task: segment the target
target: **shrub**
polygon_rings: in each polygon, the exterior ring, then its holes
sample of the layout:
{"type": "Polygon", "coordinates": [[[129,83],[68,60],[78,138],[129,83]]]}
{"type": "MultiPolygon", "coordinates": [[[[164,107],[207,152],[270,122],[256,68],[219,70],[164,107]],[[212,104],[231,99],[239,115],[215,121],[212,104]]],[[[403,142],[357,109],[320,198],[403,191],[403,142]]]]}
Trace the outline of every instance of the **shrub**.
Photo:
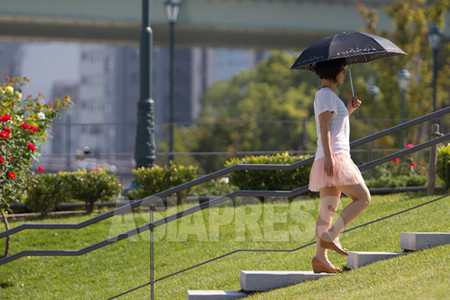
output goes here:
{"type": "MultiPolygon", "coordinates": [[[[243,170],[230,173],[230,183],[238,187],[242,190],[287,190],[289,191],[308,184],[309,179],[309,175],[311,168],[311,163],[293,170],[287,171],[243,170]]],[[[238,164],[291,164],[311,157],[307,155],[299,156],[290,156],[289,153],[283,153],[270,156],[248,156],[241,158],[234,158],[226,162],[225,166],[227,167],[238,164]]]]}
{"type": "MultiPolygon", "coordinates": [[[[373,176],[365,181],[366,185],[370,188],[404,187],[411,186],[425,186],[428,180],[426,176],[420,175],[425,168],[421,162],[415,163],[412,157],[406,157],[401,159],[397,158],[389,162],[376,166],[372,172],[367,172],[367,174],[373,174],[373,176]]],[[[405,147],[408,148],[413,147],[413,144],[409,144],[405,147]]]]}
{"type": "MultiPolygon", "coordinates": [[[[25,79],[15,78],[11,79],[7,78],[5,83],[0,82],[0,199],[0,204],[6,204],[9,202],[16,202],[20,199],[21,195],[26,189],[29,179],[33,174],[31,167],[33,160],[36,160],[40,153],[40,147],[49,136],[47,131],[52,124],[54,119],[60,115],[61,110],[67,107],[70,103],[70,98],[66,97],[63,101],[56,99],[46,104],[43,103],[43,97],[41,94],[36,99],[31,96],[23,97],[21,89],[31,80],[24,78],[25,79]]],[[[44,171],[40,166],[39,171],[44,171]]]]}
{"type": "Polygon", "coordinates": [[[217,178],[219,179],[210,180],[200,185],[193,188],[191,193],[188,193],[193,196],[221,196],[226,195],[235,191],[239,189],[237,187],[229,183],[229,177],[217,178]]]}
{"type": "MultiPolygon", "coordinates": [[[[131,199],[141,199],[158,193],[168,189],[190,181],[194,179],[198,168],[191,166],[186,166],[171,164],[170,167],[166,166],[162,167],[156,166],[149,168],[144,168],[144,167],[132,170],[133,173],[136,178],[138,184],[138,188],[134,190],[130,190],[127,194],[131,199]]],[[[188,189],[177,193],[177,204],[180,204],[184,202],[189,191],[188,189]]]]}
{"type": "Polygon", "coordinates": [[[406,175],[401,175],[397,176],[382,176],[375,179],[370,179],[365,181],[366,185],[370,188],[383,188],[392,187],[392,188],[396,187],[417,186],[422,186],[426,185],[427,181],[427,177],[419,175],[412,175],[410,176],[406,175]]]}
{"type": "Polygon", "coordinates": [[[28,194],[25,203],[30,210],[40,212],[43,216],[47,215],[50,211],[54,210],[57,204],[61,203],[64,198],[65,200],[65,188],[64,188],[60,177],[56,174],[44,174],[42,175],[35,175],[33,182],[29,185],[27,190],[28,194]]]}
{"type": "Polygon", "coordinates": [[[437,173],[439,176],[444,182],[446,189],[450,188],[450,144],[445,145],[447,146],[444,145],[438,148],[437,162],[436,169],[437,173]]]}
{"type": "Polygon", "coordinates": [[[414,176],[410,176],[406,178],[406,186],[424,186],[427,184],[428,180],[427,176],[415,175],[414,176]]]}
{"type": "Polygon", "coordinates": [[[109,174],[103,169],[87,172],[85,169],[74,172],[59,172],[58,175],[71,196],[72,199],[74,199],[85,202],[87,212],[91,213],[93,210],[95,202],[99,201],[103,202],[112,201],[114,197],[118,195],[120,191],[120,184],[115,175],[113,174],[109,174]]]}

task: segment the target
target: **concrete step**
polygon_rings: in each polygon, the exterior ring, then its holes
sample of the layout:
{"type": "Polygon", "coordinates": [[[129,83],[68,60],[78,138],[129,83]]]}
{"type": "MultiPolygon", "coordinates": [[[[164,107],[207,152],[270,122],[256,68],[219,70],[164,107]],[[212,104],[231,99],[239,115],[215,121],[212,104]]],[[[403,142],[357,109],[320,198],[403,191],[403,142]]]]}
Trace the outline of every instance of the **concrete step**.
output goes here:
{"type": "Polygon", "coordinates": [[[251,292],[262,291],[267,291],[292,285],[300,283],[306,281],[315,280],[327,276],[336,275],[324,273],[316,274],[312,271],[241,271],[240,279],[241,281],[241,288],[245,291],[251,292]]]}
{"type": "Polygon", "coordinates": [[[352,269],[356,269],[369,264],[382,260],[388,259],[407,254],[404,252],[349,252],[349,255],[347,257],[347,268],[352,269]]]}
{"type": "Polygon", "coordinates": [[[421,250],[437,246],[448,244],[450,243],[450,233],[428,232],[405,232],[400,234],[400,245],[401,249],[410,251],[414,251],[421,250]]]}
{"type": "Polygon", "coordinates": [[[239,299],[244,298],[248,296],[246,293],[240,291],[218,290],[188,290],[187,293],[187,299],[190,300],[228,300],[239,299]]]}

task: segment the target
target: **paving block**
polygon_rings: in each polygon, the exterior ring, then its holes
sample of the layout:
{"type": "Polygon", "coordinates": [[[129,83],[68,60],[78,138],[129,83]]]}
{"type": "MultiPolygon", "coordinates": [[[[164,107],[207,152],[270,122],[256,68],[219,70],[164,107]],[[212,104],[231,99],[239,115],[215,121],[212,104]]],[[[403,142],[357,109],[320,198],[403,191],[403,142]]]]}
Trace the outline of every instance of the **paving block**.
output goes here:
{"type": "Polygon", "coordinates": [[[246,293],[240,291],[218,290],[188,290],[187,293],[187,299],[190,300],[228,300],[239,299],[244,298],[248,296],[246,293]]]}
{"type": "Polygon", "coordinates": [[[312,271],[241,271],[241,288],[245,291],[253,292],[256,291],[267,291],[300,283],[306,281],[315,280],[327,276],[334,275],[336,274],[321,273],[317,274],[312,271]]]}
{"type": "Polygon", "coordinates": [[[369,264],[382,260],[388,259],[407,254],[404,252],[349,252],[349,255],[347,257],[347,268],[352,269],[356,269],[369,264]]]}
{"type": "Polygon", "coordinates": [[[400,245],[401,249],[410,251],[414,251],[421,250],[437,246],[448,244],[450,243],[450,233],[430,232],[409,232],[405,233],[400,233],[400,245]]]}

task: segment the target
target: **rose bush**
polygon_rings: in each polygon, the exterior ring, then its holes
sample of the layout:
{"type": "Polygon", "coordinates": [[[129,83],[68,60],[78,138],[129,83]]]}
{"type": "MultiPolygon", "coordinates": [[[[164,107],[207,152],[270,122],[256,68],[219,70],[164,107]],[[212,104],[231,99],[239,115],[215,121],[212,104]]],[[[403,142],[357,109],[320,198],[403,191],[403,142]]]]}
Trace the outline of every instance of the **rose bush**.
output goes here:
{"type": "MultiPolygon", "coordinates": [[[[402,187],[411,186],[424,186],[427,182],[427,177],[423,174],[427,172],[423,162],[416,164],[411,156],[408,157],[401,158],[396,158],[391,161],[375,167],[373,172],[367,172],[365,176],[366,177],[366,185],[370,188],[402,187]]],[[[413,147],[415,145],[409,144],[404,148],[408,149],[413,147]]]]}
{"type": "MultiPolygon", "coordinates": [[[[16,78],[12,79],[6,78],[5,82],[0,82],[0,199],[3,210],[8,202],[17,202],[24,192],[33,172],[31,168],[34,160],[35,162],[40,154],[39,147],[44,143],[49,136],[48,129],[52,124],[54,119],[60,115],[61,110],[67,107],[70,103],[70,97],[66,97],[62,100],[56,99],[45,104],[41,93],[38,97],[27,96],[23,98],[22,89],[30,80],[27,78],[16,78]]],[[[39,166],[38,171],[43,172],[43,168],[39,166]]]]}

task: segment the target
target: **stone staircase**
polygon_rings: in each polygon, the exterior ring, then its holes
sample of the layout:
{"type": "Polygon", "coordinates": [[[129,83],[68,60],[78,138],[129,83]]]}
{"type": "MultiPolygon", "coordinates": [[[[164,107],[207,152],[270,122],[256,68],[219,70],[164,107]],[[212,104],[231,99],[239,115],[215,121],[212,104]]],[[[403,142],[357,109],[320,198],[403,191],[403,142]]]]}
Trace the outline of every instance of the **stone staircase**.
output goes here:
{"type": "MultiPolygon", "coordinates": [[[[311,271],[241,271],[240,278],[241,286],[242,290],[238,291],[214,290],[187,290],[187,300],[219,300],[238,299],[247,297],[248,293],[257,292],[264,292],[296,284],[307,281],[314,280],[329,276],[339,276],[335,274],[324,273],[316,274],[311,271]]],[[[410,233],[400,233],[400,246],[405,252],[350,252],[347,258],[347,269],[356,269],[381,260],[393,258],[398,256],[407,255],[408,251],[416,251],[450,243],[450,233],[421,233],[414,232],[410,233]]]]}

